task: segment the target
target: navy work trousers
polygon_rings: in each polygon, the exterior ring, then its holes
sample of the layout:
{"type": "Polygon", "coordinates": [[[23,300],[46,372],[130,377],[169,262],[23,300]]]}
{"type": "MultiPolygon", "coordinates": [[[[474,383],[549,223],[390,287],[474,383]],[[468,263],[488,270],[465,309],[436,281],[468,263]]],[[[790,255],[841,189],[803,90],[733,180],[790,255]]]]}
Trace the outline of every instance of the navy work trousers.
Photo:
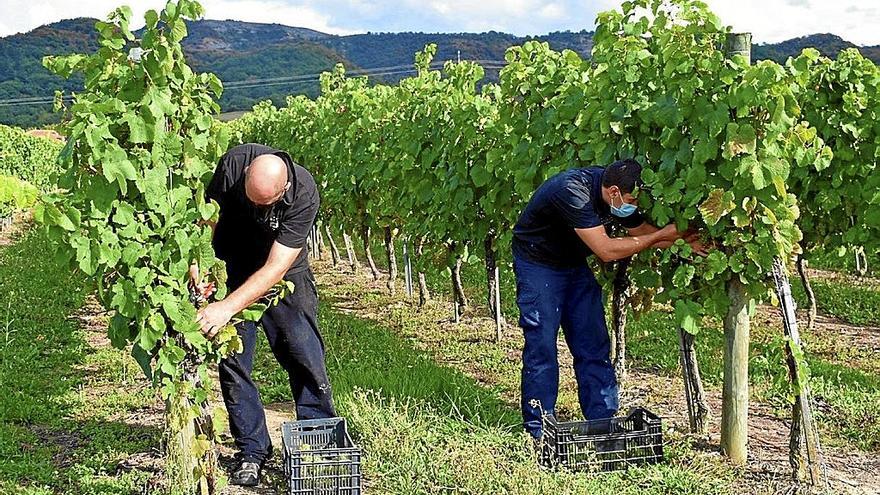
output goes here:
{"type": "MultiPolygon", "coordinates": [[[[295,283],[295,291],[277,304],[267,309],[260,322],[274,356],[287,373],[296,408],[297,420],[336,417],[325,364],[324,345],[317,328],[317,288],[311,269],[285,277],[295,283]]],[[[265,414],[258,390],[251,376],[257,335],[257,325],[253,322],[244,322],[237,327],[243,342],[243,351],[220,361],[219,374],[222,393],[229,417],[230,429],[242,459],[262,464],[272,453],[272,447],[266,424],[265,414]]]]}
{"type": "Polygon", "coordinates": [[[519,323],[524,332],[525,342],[523,352],[522,383],[522,411],[525,429],[535,438],[541,437],[541,413],[554,415],[559,386],[559,367],[557,355],[558,329],[562,327],[567,344],[572,355],[581,409],[586,419],[605,419],[614,416],[618,408],[618,388],[610,355],[610,343],[602,299],[602,290],[588,266],[565,269],[558,269],[515,257],[514,268],[517,284],[517,302],[520,312],[519,323]]]}

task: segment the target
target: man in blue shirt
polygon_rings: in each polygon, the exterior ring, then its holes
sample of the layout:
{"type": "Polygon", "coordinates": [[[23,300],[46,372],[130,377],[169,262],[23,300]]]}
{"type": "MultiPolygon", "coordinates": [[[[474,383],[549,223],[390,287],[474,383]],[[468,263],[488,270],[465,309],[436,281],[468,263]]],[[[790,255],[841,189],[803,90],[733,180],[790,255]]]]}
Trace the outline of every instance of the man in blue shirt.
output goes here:
{"type": "MultiPolygon", "coordinates": [[[[537,189],[514,227],[513,250],[520,323],[525,337],[522,374],[522,410],[525,429],[535,438],[541,437],[541,413],[554,414],[558,392],[559,372],[556,341],[560,325],[573,358],[581,409],[586,419],[603,419],[612,417],[618,409],[618,388],[610,356],[610,344],[603,306],[601,289],[586,262],[587,257],[592,254],[605,262],[623,259],[649,248],[665,248],[684,236],[673,224],[660,229],[646,223],[637,210],[637,200],[633,194],[640,183],[641,165],[633,160],[621,160],[605,168],[596,167],[567,170],[549,179],[537,189]],[[630,235],[611,239],[604,226],[612,220],[625,228],[630,235]]],[[[688,237],[696,253],[704,253],[703,248],[696,239],[688,237]]]]}

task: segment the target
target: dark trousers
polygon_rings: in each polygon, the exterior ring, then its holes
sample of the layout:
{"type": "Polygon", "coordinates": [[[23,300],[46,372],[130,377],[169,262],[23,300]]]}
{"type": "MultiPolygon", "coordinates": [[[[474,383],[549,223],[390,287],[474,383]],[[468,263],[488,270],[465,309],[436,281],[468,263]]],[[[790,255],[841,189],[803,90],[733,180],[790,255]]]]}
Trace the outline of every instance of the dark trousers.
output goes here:
{"type": "MultiPolygon", "coordinates": [[[[260,322],[275,358],[287,372],[298,419],[316,419],[336,416],[325,365],[324,345],[317,328],[317,291],[314,277],[310,269],[287,277],[295,284],[295,291],[265,312],[260,322]]],[[[258,390],[251,376],[258,326],[253,322],[244,322],[237,327],[243,342],[243,351],[220,361],[219,368],[221,389],[229,417],[230,428],[242,459],[262,463],[272,454],[272,447],[265,420],[265,414],[258,390]]]]}
{"type": "Polygon", "coordinates": [[[559,383],[559,366],[557,356],[557,343],[558,331],[561,325],[568,347],[572,353],[581,409],[586,419],[605,419],[613,416],[618,408],[618,389],[610,354],[610,343],[602,300],[602,291],[590,269],[585,266],[568,269],[557,269],[515,257],[514,268],[517,284],[517,303],[520,310],[520,324],[525,336],[522,373],[522,411],[525,429],[536,438],[541,436],[541,413],[555,414],[559,383]]]}

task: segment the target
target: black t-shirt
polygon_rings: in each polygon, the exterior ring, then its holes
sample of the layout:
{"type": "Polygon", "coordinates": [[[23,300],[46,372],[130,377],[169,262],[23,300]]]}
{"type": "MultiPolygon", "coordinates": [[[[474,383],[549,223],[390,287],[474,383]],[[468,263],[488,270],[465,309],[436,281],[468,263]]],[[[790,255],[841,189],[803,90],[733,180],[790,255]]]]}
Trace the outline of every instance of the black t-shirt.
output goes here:
{"type": "Polygon", "coordinates": [[[313,225],[319,208],[319,197],[314,179],[309,172],[294,162],[287,153],[257,144],[250,143],[233,147],[220,159],[215,173],[206,190],[207,198],[215,200],[221,207],[213,242],[216,255],[227,263],[228,284],[232,289],[237,288],[265,264],[272,246],[276,241],[287,247],[303,249],[286,274],[291,275],[309,268],[306,241],[313,225]],[[256,157],[265,154],[275,154],[287,162],[290,187],[278,202],[269,208],[259,209],[247,198],[244,185],[245,169],[256,157]]]}
{"type": "Polygon", "coordinates": [[[609,206],[602,201],[601,190],[602,177],[605,169],[601,167],[569,169],[552,177],[539,187],[530,200],[514,227],[513,248],[514,255],[529,261],[557,268],[581,267],[592,252],[579,237],[574,229],[590,228],[608,224],[614,221],[627,228],[639,227],[644,221],[639,211],[626,218],[618,218],[611,215],[609,206]]]}

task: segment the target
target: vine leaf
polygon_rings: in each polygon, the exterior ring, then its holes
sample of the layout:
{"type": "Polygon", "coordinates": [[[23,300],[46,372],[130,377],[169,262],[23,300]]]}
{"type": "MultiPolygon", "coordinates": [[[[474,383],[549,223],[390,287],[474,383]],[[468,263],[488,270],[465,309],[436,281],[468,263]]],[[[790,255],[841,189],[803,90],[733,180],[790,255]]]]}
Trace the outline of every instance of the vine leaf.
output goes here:
{"type": "Polygon", "coordinates": [[[735,209],[734,197],[733,193],[719,189],[715,189],[710,192],[708,198],[698,207],[707,225],[712,226],[716,224],[725,216],[735,209]]]}

